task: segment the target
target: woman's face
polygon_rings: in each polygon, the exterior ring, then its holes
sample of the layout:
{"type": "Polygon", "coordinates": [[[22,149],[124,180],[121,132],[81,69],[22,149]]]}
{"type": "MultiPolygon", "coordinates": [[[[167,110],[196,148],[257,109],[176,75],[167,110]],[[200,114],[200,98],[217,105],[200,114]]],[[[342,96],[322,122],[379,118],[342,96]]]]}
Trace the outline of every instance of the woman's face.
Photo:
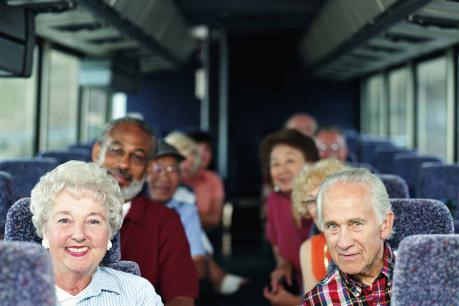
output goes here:
{"type": "Polygon", "coordinates": [[[66,276],[70,274],[79,278],[89,277],[93,274],[104,256],[106,252],[107,244],[110,237],[110,231],[106,211],[102,203],[96,201],[90,197],[83,197],[79,199],[72,197],[69,193],[64,191],[58,194],[55,199],[55,204],[48,213],[48,218],[43,230],[44,236],[49,242],[49,248],[53,263],[55,274],[66,276]]]}
{"type": "Polygon", "coordinates": [[[316,226],[318,227],[317,205],[317,195],[319,190],[319,186],[316,187],[316,188],[307,192],[306,195],[305,199],[303,203],[306,206],[308,214],[311,216],[316,226]]]}
{"type": "Polygon", "coordinates": [[[270,172],[273,183],[276,186],[278,186],[281,192],[290,192],[293,188],[293,182],[294,178],[298,175],[303,168],[305,164],[305,160],[303,155],[301,151],[290,146],[282,144],[279,144],[274,147],[271,152],[270,157],[270,172]]]}
{"type": "Polygon", "coordinates": [[[195,153],[191,153],[187,155],[186,154],[186,159],[182,162],[180,163],[180,167],[183,178],[186,179],[190,178],[194,176],[197,170],[196,163],[196,159],[198,158],[195,153]]]}

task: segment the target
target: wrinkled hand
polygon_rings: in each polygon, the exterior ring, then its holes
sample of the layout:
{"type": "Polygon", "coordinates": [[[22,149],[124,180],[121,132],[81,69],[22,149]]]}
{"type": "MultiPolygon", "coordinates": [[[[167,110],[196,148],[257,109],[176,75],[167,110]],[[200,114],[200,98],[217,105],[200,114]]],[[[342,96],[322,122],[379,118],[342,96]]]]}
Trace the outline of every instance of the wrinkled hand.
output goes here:
{"type": "Polygon", "coordinates": [[[292,285],[292,268],[290,264],[285,264],[275,269],[271,274],[271,291],[275,294],[280,286],[279,285],[279,284],[282,278],[286,278],[285,279],[288,285],[292,285]]]}
{"type": "Polygon", "coordinates": [[[271,291],[270,292],[268,287],[264,287],[263,293],[264,297],[270,301],[271,305],[276,306],[294,306],[298,305],[302,303],[302,300],[300,296],[297,296],[292,294],[285,290],[282,286],[278,286],[278,288],[276,292],[271,291]]]}

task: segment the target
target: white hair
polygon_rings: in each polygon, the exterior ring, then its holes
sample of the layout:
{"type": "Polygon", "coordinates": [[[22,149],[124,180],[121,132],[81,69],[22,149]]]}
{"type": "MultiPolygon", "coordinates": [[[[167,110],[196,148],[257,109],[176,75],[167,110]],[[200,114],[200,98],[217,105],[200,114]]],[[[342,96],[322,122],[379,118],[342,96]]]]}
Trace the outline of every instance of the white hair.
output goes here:
{"type": "Polygon", "coordinates": [[[121,191],[116,181],[105,169],[94,163],[88,163],[80,161],[70,161],[60,165],[40,178],[40,180],[33,189],[31,193],[30,208],[32,215],[32,221],[39,237],[43,237],[43,226],[47,223],[48,213],[54,204],[56,196],[61,192],[67,192],[73,197],[77,199],[84,197],[90,197],[103,204],[107,213],[107,217],[112,237],[121,227],[122,223],[122,205],[124,201],[121,191]]]}
{"type": "Polygon", "coordinates": [[[318,221],[320,229],[324,231],[323,208],[323,204],[325,196],[328,190],[338,183],[351,184],[365,184],[368,188],[371,201],[379,223],[383,222],[387,214],[392,211],[389,199],[385,186],[379,178],[366,169],[362,168],[357,168],[350,170],[344,171],[330,176],[322,183],[318,193],[317,202],[318,221]]]}

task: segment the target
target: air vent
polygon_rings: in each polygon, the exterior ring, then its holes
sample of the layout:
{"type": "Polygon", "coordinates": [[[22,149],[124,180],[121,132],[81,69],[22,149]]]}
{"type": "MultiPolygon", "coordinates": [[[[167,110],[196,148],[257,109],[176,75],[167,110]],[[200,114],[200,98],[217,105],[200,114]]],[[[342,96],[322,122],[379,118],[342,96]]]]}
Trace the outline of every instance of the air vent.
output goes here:
{"type": "Polygon", "coordinates": [[[349,56],[358,60],[373,61],[377,61],[381,59],[381,57],[379,56],[369,54],[353,53],[354,54],[350,54],[349,56]]]}
{"type": "Polygon", "coordinates": [[[99,44],[99,45],[106,44],[112,44],[116,43],[121,42],[125,39],[124,38],[120,36],[116,36],[114,37],[110,37],[100,38],[88,40],[86,40],[90,43],[99,44]]]}
{"type": "Polygon", "coordinates": [[[436,17],[417,15],[415,15],[410,18],[409,19],[410,22],[425,27],[431,27],[429,26],[437,27],[443,29],[452,29],[456,30],[459,29],[459,20],[440,18],[436,17]]]}
{"type": "Polygon", "coordinates": [[[420,44],[427,43],[433,40],[432,39],[432,38],[425,37],[408,34],[394,33],[387,33],[383,35],[384,38],[394,43],[401,43],[416,44],[420,44]]]}
{"type": "Polygon", "coordinates": [[[365,50],[373,52],[381,53],[394,54],[402,52],[403,50],[400,49],[387,46],[372,45],[370,44],[366,46],[365,45],[365,50]]]}
{"type": "Polygon", "coordinates": [[[97,21],[98,22],[78,23],[72,24],[68,24],[56,26],[53,27],[54,29],[65,32],[77,32],[85,30],[88,31],[92,31],[100,29],[106,26],[101,22],[97,21]]]}

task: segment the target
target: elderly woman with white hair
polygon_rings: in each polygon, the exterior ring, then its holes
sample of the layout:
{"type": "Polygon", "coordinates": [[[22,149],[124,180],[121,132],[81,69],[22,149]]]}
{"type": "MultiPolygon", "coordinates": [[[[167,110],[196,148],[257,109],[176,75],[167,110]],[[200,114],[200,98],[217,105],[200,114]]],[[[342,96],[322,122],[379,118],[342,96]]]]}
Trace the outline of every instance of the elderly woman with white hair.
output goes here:
{"type": "Polygon", "coordinates": [[[49,250],[52,260],[56,285],[56,293],[58,304],[63,306],[72,305],[163,305],[153,286],[144,278],[124,272],[101,266],[100,264],[107,250],[111,248],[111,239],[121,227],[122,221],[122,209],[123,197],[117,183],[106,171],[95,164],[76,161],[71,161],[59,166],[42,177],[32,191],[30,209],[33,215],[32,220],[38,235],[43,238],[42,243],[45,248],[49,250]]]}

